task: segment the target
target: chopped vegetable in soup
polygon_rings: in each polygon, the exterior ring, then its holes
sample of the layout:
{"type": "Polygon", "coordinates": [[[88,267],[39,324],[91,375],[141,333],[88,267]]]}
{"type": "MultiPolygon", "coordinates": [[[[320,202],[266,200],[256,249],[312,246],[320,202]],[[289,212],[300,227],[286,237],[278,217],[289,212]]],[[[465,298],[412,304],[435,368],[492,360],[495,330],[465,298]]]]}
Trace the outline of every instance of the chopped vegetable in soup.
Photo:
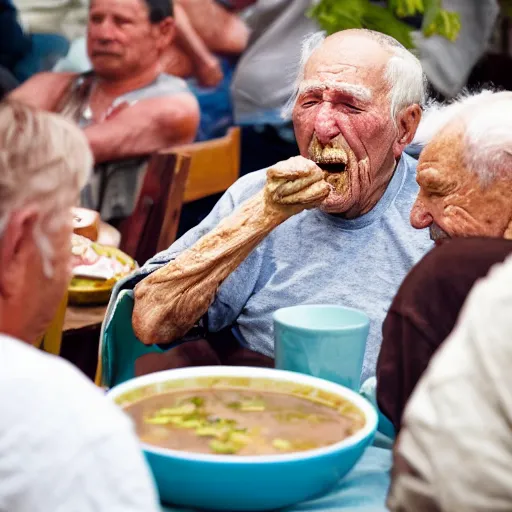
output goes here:
{"type": "Polygon", "coordinates": [[[138,435],[143,442],[161,447],[184,451],[219,454],[258,455],[287,453],[312,449],[336,443],[360,430],[364,425],[364,416],[356,406],[347,401],[340,410],[306,398],[282,393],[262,392],[239,389],[197,389],[184,391],[175,391],[151,396],[125,407],[126,412],[134,419],[138,435]]]}

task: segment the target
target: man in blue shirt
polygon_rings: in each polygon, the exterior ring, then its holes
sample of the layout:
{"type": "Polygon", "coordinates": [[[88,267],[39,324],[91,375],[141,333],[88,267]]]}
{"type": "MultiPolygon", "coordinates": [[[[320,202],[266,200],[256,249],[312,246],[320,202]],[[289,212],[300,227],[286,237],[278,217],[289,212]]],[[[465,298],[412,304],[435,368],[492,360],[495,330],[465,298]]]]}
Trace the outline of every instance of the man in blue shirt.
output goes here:
{"type": "Polygon", "coordinates": [[[281,307],[310,303],[341,304],[366,310],[371,320],[362,378],[373,375],[381,340],[381,325],[388,307],[406,273],[431,245],[427,232],[414,230],[409,224],[409,214],[418,190],[415,180],[415,161],[402,152],[412,140],[421,116],[420,105],[424,98],[424,77],[419,62],[391,37],[368,31],[350,30],[326,38],[318,34],[305,43],[303,63],[290,109],[301,155],[243,177],[229,189],[206,220],[147,264],[134,276],[117,288],[136,286],[133,325],[135,333],[145,344],[169,342],[181,338],[201,319],[210,332],[231,328],[241,345],[267,356],[273,356],[272,312],[281,307]]]}

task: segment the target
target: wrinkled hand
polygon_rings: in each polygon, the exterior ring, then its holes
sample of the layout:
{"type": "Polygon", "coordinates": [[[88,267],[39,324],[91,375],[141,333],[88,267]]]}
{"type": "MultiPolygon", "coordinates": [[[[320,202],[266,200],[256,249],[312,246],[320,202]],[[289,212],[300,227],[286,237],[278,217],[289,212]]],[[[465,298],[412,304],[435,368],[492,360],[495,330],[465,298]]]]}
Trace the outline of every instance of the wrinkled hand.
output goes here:
{"type": "Polygon", "coordinates": [[[297,156],[278,163],[268,169],[265,197],[268,206],[281,209],[292,215],[298,213],[303,210],[319,206],[328,195],[331,189],[324,179],[324,172],[312,161],[301,156],[297,156]]]}

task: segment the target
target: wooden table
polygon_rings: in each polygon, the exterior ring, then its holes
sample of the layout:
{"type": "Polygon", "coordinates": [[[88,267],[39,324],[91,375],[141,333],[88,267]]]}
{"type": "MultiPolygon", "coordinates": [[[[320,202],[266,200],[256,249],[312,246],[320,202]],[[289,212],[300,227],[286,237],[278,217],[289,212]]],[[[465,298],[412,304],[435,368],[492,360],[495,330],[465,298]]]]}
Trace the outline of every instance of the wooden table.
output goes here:
{"type": "Polygon", "coordinates": [[[63,332],[66,333],[70,331],[93,327],[97,326],[101,326],[107,309],[107,305],[100,306],[68,306],[66,312],[64,323],[63,332]]]}
{"type": "MultiPolygon", "coordinates": [[[[96,372],[101,325],[104,319],[107,308],[107,304],[99,306],[67,306],[63,329],[61,356],[65,358],[74,364],[93,380],[96,372]]],[[[121,235],[117,229],[101,220],[99,232],[98,243],[108,246],[119,247],[121,235]]]]}
{"type": "MultiPolygon", "coordinates": [[[[86,329],[93,327],[101,326],[107,309],[107,304],[100,306],[68,306],[64,322],[63,333],[75,330],[86,329]]],[[[120,232],[114,227],[104,221],[100,221],[97,244],[119,248],[121,237],[120,232]]]]}

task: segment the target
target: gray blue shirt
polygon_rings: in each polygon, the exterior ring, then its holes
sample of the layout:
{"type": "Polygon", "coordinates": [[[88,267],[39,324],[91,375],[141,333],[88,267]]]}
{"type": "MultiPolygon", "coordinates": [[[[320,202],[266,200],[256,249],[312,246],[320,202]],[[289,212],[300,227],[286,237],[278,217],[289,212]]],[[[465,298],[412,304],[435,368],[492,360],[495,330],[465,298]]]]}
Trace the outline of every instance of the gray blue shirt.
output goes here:
{"type": "MultiPolygon", "coordinates": [[[[221,285],[207,315],[209,330],[216,331],[232,325],[235,333],[241,343],[256,351],[273,357],[273,333],[272,314],[277,308],[301,304],[337,304],[362,309],[369,315],[371,322],[364,363],[362,379],[373,376],[381,341],[381,326],[391,301],[407,272],[432,246],[427,230],[418,231],[411,227],[409,220],[410,211],[419,188],[415,181],[415,160],[404,154],[381,200],[369,213],[352,220],[342,219],[316,209],[304,211],[289,219],[272,231],[233,273],[221,285]]],[[[163,252],[148,261],[138,273],[147,274],[171,260],[215,227],[221,219],[229,215],[241,204],[264,186],[266,175],[265,169],[242,177],[226,192],[206,219],[163,252]]]]}

